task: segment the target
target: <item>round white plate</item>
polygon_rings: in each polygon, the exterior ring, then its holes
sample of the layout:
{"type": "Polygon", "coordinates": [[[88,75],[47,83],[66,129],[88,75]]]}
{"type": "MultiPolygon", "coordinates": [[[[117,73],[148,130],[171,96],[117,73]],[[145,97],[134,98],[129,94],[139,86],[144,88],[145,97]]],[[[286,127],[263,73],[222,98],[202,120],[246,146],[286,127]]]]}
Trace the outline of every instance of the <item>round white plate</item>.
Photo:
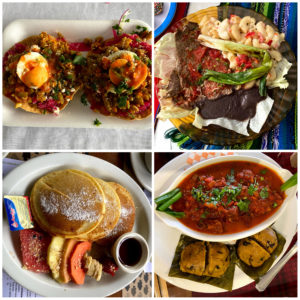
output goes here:
{"type": "Polygon", "coordinates": [[[152,189],[152,183],[151,174],[148,170],[145,161],[145,153],[134,152],[130,154],[131,160],[131,162],[136,176],[141,184],[149,191],[153,190],[152,189]]]}
{"type": "MultiPolygon", "coordinates": [[[[136,208],[136,216],[133,231],[142,235],[146,240],[151,250],[151,207],[148,200],[141,189],[134,180],[123,171],[115,166],[105,161],[92,156],[70,153],[57,153],[37,157],[30,160],[17,167],[4,178],[3,185],[3,193],[14,195],[29,195],[34,182],[39,178],[48,172],[61,169],[74,168],[87,172],[93,176],[101,178],[107,181],[114,181],[126,187],[133,197],[136,208]]],[[[11,233],[6,218],[3,223],[3,268],[13,279],[28,289],[42,296],[55,297],[104,297],[120,290],[134,280],[140,273],[129,274],[119,270],[114,277],[108,274],[104,273],[100,283],[91,278],[87,277],[84,285],[79,286],[72,283],[66,284],[60,284],[51,278],[51,274],[46,274],[30,272],[22,268],[21,259],[19,236],[18,232],[11,233]]]]}
{"type": "MultiPolygon", "coordinates": [[[[206,284],[195,282],[190,280],[172,277],[169,277],[168,274],[181,233],[181,232],[173,228],[169,227],[156,216],[155,217],[155,225],[154,229],[155,233],[155,244],[154,251],[155,255],[154,259],[155,271],[160,277],[174,285],[184,289],[196,292],[207,293],[227,292],[226,290],[206,284]]],[[[175,158],[162,167],[155,175],[155,197],[161,194],[175,180],[178,175],[191,166],[191,165],[186,162],[192,162],[195,154],[190,152],[181,155],[175,158]]],[[[280,218],[274,223],[273,227],[285,237],[286,243],[280,256],[276,259],[274,263],[278,261],[288,248],[296,231],[297,223],[297,199],[293,198],[289,203],[280,218]]],[[[254,281],[249,277],[240,269],[236,266],[234,275],[233,290],[240,288],[254,281]]],[[[237,154],[251,156],[263,159],[277,166],[279,166],[276,162],[264,154],[257,152],[234,152],[237,154]]]]}

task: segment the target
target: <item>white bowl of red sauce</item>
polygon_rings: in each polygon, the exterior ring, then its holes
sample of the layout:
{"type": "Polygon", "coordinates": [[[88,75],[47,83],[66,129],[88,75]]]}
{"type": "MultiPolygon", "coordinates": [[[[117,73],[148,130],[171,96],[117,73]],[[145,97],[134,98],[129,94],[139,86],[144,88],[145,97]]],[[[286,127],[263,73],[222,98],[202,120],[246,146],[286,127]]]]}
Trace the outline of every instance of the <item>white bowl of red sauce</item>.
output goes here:
{"type": "Polygon", "coordinates": [[[157,215],[169,226],[176,228],[186,235],[202,240],[220,242],[231,241],[250,236],[265,229],[276,221],[285,209],[290,199],[296,196],[297,186],[293,186],[284,192],[280,190],[280,186],[293,175],[288,170],[278,167],[267,161],[258,158],[239,155],[223,156],[207,160],[194,165],[179,175],[164,194],[177,188],[181,191],[182,197],[169,207],[173,211],[184,212],[183,218],[176,218],[156,210],[157,215]]]}

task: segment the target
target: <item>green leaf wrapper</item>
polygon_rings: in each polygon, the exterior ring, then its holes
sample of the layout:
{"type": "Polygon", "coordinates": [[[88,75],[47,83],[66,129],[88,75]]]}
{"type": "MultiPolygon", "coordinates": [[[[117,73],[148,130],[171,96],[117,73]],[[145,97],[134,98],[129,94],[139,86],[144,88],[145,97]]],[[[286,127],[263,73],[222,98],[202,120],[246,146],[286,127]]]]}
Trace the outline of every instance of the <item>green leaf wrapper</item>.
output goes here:
{"type": "Polygon", "coordinates": [[[180,263],[181,253],[186,246],[190,244],[199,241],[195,239],[185,235],[181,235],[175,253],[170,270],[168,275],[171,277],[175,277],[182,278],[194,281],[201,283],[206,283],[226,290],[230,291],[232,290],[234,274],[235,268],[236,254],[234,246],[227,245],[230,251],[230,264],[223,276],[218,278],[206,276],[199,276],[187,273],[181,271],[179,263],[180,263]]]}
{"type": "MultiPolygon", "coordinates": [[[[250,277],[257,282],[259,282],[259,278],[266,274],[272,265],[273,263],[281,253],[283,249],[286,242],[285,238],[280,234],[272,228],[275,232],[277,236],[278,240],[278,245],[271,255],[269,259],[265,261],[263,265],[259,267],[256,268],[249,266],[239,259],[237,253],[236,256],[237,258],[236,263],[239,268],[250,277]]],[[[238,243],[237,241],[236,248],[237,250],[238,243]]]]}

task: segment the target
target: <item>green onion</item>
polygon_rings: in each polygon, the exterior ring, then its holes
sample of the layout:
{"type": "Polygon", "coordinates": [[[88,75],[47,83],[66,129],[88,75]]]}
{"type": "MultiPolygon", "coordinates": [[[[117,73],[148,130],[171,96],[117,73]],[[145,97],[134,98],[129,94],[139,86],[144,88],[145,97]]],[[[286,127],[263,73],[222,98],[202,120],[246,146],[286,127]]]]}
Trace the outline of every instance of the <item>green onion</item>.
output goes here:
{"type": "Polygon", "coordinates": [[[266,80],[267,75],[266,75],[264,76],[263,76],[259,83],[259,94],[264,97],[268,96],[267,95],[266,80]]]}
{"type": "Polygon", "coordinates": [[[297,184],[297,173],[295,174],[291,177],[284,183],[282,184],[280,188],[282,192],[283,191],[284,191],[293,186],[297,184]]]}

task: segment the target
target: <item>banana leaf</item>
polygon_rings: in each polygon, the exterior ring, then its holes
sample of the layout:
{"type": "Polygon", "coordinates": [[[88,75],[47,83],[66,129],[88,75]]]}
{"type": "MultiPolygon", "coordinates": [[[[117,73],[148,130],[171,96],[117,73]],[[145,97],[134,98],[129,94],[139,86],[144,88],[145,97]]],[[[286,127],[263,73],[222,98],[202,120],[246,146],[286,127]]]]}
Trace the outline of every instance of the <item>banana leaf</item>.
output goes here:
{"type": "MultiPolygon", "coordinates": [[[[250,277],[257,282],[259,282],[259,278],[266,274],[276,259],[281,253],[283,249],[286,242],[285,238],[279,233],[273,229],[276,233],[278,241],[278,245],[271,255],[269,259],[265,261],[263,265],[259,267],[255,268],[250,266],[246,264],[242,261],[239,258],[237,254],[236,255],[237,258],[236,263],[239,268],[250,277]]],[[[235,251],[236,250],[237,250],[238,243],[236,243],[235,251]]]]}
{"type": "Polygon", "coordinates": [[[235,267],[235,262],[237,258],[236,256],[235,247],[230,245],[227,245],[230,251],[230,264],[223,276],[218,278],[207,276],[199,276],[187,273],[181,271],[179,263],[180,263],[181,253],[186,246],[190,244],[199,241],[195,239],[185,235],[181,235],[175,253],[169,273],[169,277],[177,277],[194,281],[201,283],[205,283],[230,291],[232,290],[233,282],[235,267]]]}

